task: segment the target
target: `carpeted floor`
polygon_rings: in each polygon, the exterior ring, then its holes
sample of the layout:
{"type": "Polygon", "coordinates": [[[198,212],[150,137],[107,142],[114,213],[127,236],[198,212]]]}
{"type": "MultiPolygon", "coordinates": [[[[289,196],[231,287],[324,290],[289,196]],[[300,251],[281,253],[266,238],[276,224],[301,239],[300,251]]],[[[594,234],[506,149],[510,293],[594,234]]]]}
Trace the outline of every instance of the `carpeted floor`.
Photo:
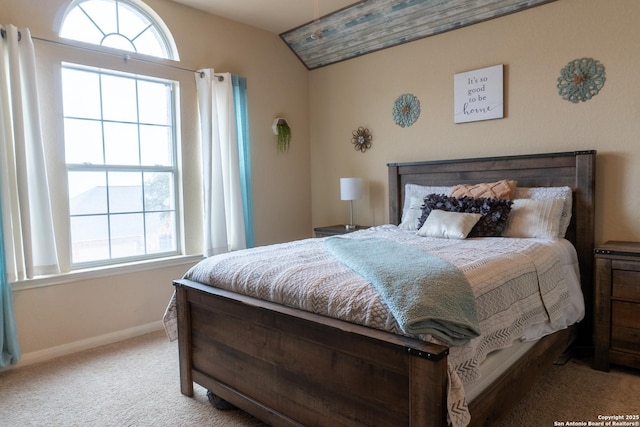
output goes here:
{"type": "Polygon", "coordinates": [[[41,364],[0,372],[0,425],[13,427],[34,426],[60,427],[69,426],[101,426],[260,426],[264,425],[241,411],[219,411],[212,407],[208,401],[205,389],[196,386],[194,399],[183,396],[180,391],[177,342],[169,342],[164,332],[158,332],[65,357],[41,364]]]}
{"type": "MultiPolygon", "coordinates": [[[[196,396],[191,399],[180,394],[179,383],[177,345],[168,341],[162,331],[41,364],[0,372],[0,426],[214,426],[263,426],[260,422],[240,411],[218,411],[209,404],[205,390],[196,385],[196,396]]],[[[552,366],[508,417],[502,421],[499,427],[522,426],[553,426],[557,423],[598,421],[598,415],[640,415],[640,371],[615,368],[608,373],[591,370],[590,360],[572,360],[563,366],[552,366]]]]}
{"type": "Polygon", "coordinates": [[[572,359],[564,365],[552,366],[548,370],[531,389],[527,395],[501,423],[499,427],[520,426],[550,426],[589,425],[599,425],[596,423],[604,421],[600,416],[622,416],[621,421],[626,421],[624,417],[629,416],[634,424],[619,424],[617,425],[640,426],[640,370],[636,370],[612,366],[610,373],[591,369],[592,358],[582,360],[572,359]]]}

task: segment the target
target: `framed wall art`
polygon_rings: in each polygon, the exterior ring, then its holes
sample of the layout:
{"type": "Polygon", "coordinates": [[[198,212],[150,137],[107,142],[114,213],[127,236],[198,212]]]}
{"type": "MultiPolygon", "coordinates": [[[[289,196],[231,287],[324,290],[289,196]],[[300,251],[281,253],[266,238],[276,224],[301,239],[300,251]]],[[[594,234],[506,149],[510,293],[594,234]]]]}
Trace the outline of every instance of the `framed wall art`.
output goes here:
{"type": "Polygon", "coordinates": [[[503,75],[503,64],[493,66],[456,74],[454,76],[454,123],[461,123],[501,118],[504,118],[503,75]]]}

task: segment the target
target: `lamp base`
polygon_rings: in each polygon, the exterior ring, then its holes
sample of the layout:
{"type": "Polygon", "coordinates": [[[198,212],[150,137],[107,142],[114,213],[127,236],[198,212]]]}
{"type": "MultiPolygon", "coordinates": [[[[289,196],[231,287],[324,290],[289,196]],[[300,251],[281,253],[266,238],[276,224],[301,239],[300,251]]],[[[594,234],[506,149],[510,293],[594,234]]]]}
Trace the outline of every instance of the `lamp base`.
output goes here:
{"type": "Polygon", "coordinates": [[[345,229],[348,230],[355,230],[357,227],[357,225],[353,224],[347,224],[346,226],[345,224],[345,229]]]}

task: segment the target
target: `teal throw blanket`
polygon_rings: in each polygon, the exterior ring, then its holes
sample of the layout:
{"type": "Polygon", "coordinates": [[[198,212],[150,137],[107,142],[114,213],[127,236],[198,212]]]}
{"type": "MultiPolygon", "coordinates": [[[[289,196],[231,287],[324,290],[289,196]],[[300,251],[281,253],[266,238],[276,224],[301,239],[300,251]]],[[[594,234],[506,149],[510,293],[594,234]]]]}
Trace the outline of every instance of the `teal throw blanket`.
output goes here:
{"type": "Polygon", "coordinates": [[[331,237],[324,240],[325,248],[343,264],[368,281],[375,287],[404,332],[408,334],[430,334],[450,345],[462,345],[480,334],[477,316],[475,299],[469,283],[463,273],[456,267],[447,261],[418,249],[403,245],[384,238],[355,238],[331,237]]]}

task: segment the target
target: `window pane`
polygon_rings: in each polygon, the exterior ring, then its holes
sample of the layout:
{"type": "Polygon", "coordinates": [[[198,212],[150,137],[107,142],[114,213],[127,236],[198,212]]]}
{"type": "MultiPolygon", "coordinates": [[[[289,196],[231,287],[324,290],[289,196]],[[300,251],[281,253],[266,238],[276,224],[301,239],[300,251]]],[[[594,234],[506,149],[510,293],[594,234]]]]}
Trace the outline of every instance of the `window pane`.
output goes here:
{"type": "Polygon", "coordinates": [[[102,45],[108,47],[132,52],[136,51],[135,47],[131,41],[125,37],[118,34],[109,34],[102,40],[102,45]]]}
{"type": "Polygon", "coordinates": [[[138,52],[157,57],[164,58],[170,58],[170,57],[166,43],[156,27],[150,27],[137,38],[133,40],[138,52]]]}
{"type": "Polygon", "coordinates": [[[64,119],[65,145],[65,155],[67,163],[80,163],[103,164],[102,135],[101,121],[70,119],[64,119]]]}
{"type": "Polygon", "coordinates": [[[172,143],[173,139],[172,137],[171,128],[160,126],[150,126],[140,125],[140,138],[141,160],[141,165],[156,165],[169,166],[173,165],[172,143]]]}
{"type": "Polygon", "coordinates": [[[149,22],[136,10],[121,2],[119,9],[119,31],[130,40],[133,40],[149,26],[149,22]]]}
{"type": "Polygon", "coordinates": [[[107,213],[107,209],[106,172],[69,171],[68,176],[69,195],[70,215],[100,214],[107,213]]]}
{"type": "Polygon", "coordinates": [[[139,165],[138,132],[138,127],[136,124],[120,123],[110,123],[106,122],[104,125],[104,136],[106,164],[113,165],[139,165]]]}
{"type": "Polygon", "coordinates": [[[103,119],[108,120],[118,121],[137,122],[137,106],[136,87],[135,80],[116,76],[102,75],[103,119]]]}
{"type": "Polygon", "coordinates": [[[63,95],[63,107],[65,116],[70,117],[101,119],[100,93],[99,75],[95,73],[78,70],[63,68],[62,71],[63,95]]]}
{"type": "Polygon", "coordinates": [[[102,33],[80,8],[76,7],[66,16],[60,32],[61,37],[85,42],[93,44],[100,45],[103,37],[102,33]]]}
{"type": "Polygon", "coordinates": [[[169,210],[174,209],[174,200],[175,198],[173,192],[174,185],[172,177],[172,173],[166,172],[168,173],[145,173],[144,176],[145,180],[144,187],[145,211],[150,211],[169,210]]]}
{"type": "Polygon", "coordinates": [[[143,210],[142,191],[142,172],[110,172],[108,181],[109,185],[109,209],[111,213],[132,212],[140,212],[143,210]]]}
{"type": "Polygon", "coordinates": [[[140,103],[139,112],[139,120],[141,123],[165,125],[171,123],[170,104],[170,93],[168,85],[164,83],[160,83],[144,81],[139,81],[138,86],[138,96],[145,101],[140,103]]]}
{"type": "Polygon", "coordinates": [[[101,260],[109,258],[109,238],[107,216],[102,214],[101,216],[94,216],[72,217],[70,223],[71,228],[72,250],[72,258],[74,263],[80,263],[101,260]]]}
{"type": "Polygon", "coordinates": [[[146,213],[147,253],[174,252],[177,247],[174,231],[176,229],[175,218],[175,214],[172,212],[146,213]]]}
{"type": "Polygon", "coordinates": [[[80,4],[80,6],[86,13],[96,24],[99,27],[103,34],[118,33],[118,27],[116,3],[111,0],[92,0],[90,1],[86,1],[80,4]]]}
{"type": "Polygon", "coordinates": [[[142,214],[126,214],[122,215],[111,215],[111,243],[112,257],[114,258],[143,255],[145,254],[144,237],[144,223],[142,214]]]}

